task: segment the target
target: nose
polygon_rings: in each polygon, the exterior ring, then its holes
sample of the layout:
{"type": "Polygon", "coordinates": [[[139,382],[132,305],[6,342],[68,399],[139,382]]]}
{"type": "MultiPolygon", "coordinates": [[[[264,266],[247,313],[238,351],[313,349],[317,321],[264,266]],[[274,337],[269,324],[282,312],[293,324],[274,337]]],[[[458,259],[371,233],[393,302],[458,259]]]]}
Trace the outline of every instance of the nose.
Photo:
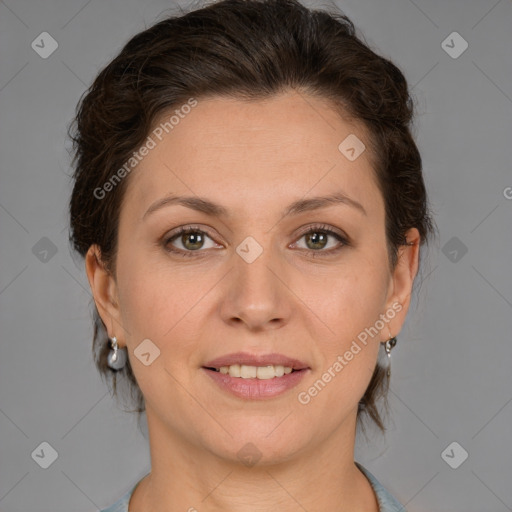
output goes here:
{"type": "MultiPolygon", "coordinates": [[[[224,321],[233,325],[242,324],[251,331],[259,331],[279,328],[288,323],[292,307],[290,291],[286,285],[284,262],[280,261],[278,255],[272,253],[271,248],[266,248],[253,260],[245,255],[257,249],[253,240],[249,240],[247,245],[242,244],[238,247],[239,252],[233,254],[233,269],[229,274],[221,309],[221,313],[224,321]]],[[[261,252],[261,245],[257,252],[261,252]]]]}

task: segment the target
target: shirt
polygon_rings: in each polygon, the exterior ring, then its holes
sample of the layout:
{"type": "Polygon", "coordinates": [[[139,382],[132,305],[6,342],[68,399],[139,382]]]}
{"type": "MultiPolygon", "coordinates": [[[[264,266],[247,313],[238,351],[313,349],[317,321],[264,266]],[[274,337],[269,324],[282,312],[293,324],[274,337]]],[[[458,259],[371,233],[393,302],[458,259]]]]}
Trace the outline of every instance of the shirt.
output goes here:
{"type": "MultiPolygon", "coordinates": [[[[356,462],[357,467],[362,471],[369,481],[376,495],[379,507],[379,512],[407,512],[405,508],[381,485],[372,473],[356,462]]],[[[128,505],[132,494],[138,483],[134,487],[115,503],[106,509],[99,512],[128,512],[128,505]]]]}

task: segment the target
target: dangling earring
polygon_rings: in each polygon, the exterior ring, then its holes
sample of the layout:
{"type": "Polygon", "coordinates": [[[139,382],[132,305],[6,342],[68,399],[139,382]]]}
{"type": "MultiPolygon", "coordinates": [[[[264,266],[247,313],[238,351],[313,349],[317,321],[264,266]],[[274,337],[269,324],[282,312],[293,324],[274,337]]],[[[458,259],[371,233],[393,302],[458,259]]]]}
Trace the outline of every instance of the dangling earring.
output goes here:
{"type": "Polygon", "coordinates": [[[120,349],[118,346],[116,337],[111,338],[112,348],[109,353],[107,359],[107,363],[110,368],[114,370],[118,370],[122,369],[125,365],[127,360],[127,356],[126,349],[120,349]]]}
{"type": "Polygon", "coordinates": [[[384,342],[384,346],[388,359],[388,363],[387,376],[390,377],[391,373],[391,350],[393,349],[397,342],[397,340],[396,336],[390,338],[384,342]]]}

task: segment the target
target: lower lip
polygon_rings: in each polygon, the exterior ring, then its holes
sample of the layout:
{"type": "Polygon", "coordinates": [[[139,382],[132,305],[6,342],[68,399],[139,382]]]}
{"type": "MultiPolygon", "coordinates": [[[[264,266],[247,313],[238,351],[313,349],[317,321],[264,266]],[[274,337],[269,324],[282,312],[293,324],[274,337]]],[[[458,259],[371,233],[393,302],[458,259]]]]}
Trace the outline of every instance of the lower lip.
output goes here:
{"type": "Polygon", "coordinates": [[[217,385],[221,388],[240,398],[249,399],[262,399],[275,397],[282,394],[296,386],[303,378],[309,369],[305,369],[292,372],[281,377],[275,377],[271,379],[262,379],[252,378],[246,379],[234,377],[204,368],[202,368],[217,385]]]}

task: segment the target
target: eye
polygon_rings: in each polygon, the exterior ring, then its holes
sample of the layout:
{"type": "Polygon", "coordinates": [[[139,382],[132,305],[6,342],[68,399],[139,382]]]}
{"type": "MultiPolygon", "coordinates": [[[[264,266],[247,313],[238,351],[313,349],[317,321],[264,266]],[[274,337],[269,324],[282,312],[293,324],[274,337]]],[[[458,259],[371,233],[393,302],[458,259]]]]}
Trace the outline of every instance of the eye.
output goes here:
{"type": "Polygon", "coordinates": [[[172,236],[164,238],[163,244],[165,249],[169,252],[175,253],[181,256],[194,256],[193,252],[197,252],[201,249],[207,249],[217,246],[205,231],[193,226],[180,227],[172,236]],[[212,244],[204,246],[206,239],[210,240],[212,244]],[[177,243],[178,247],[172,244],[177,243]]]}
{"type": "MultiPolygon", "coordinates": [[[[162,244],[167,252],[173,253],[179,256],[189,257],[194,256],[203,256],[201,249],[206,249],[213,248],[218,246],[208,234],[208,233],[196,226],[184,226],[179,228],[170,236],[164,238],[162,244]],[[210,244],[205,243],[210,239],[210,244]]],[[[323,225],[310,226],[309,229],[301,234],[299,240],[291,245],[296,247],[300,240],[304,238],[306,247],[297,247],[306,251],[310,257],[328,256],[338,252],[345,246],[350,245],[347,237],[327,226],[323,225]]]]}
{"type": "MultiPolygon", "coordinates": [[[[348,238],[324,225],[312,226],[305,232],[301,236],[299,240],[304,238],[306,247],[300,247],[310,252],[314,258],[318,255],[314,253],[326,253],[323,255],[329,255],[337,252],[343,248],[343,246],[349,245],[348,238]],[[329,246],[329,238],[331,238],[331,243],[329,246]],[[328,250],[324,250],[327,246],[328,250]]],[[[294,245],[298,244],[297,241],[294,245]]]]}

